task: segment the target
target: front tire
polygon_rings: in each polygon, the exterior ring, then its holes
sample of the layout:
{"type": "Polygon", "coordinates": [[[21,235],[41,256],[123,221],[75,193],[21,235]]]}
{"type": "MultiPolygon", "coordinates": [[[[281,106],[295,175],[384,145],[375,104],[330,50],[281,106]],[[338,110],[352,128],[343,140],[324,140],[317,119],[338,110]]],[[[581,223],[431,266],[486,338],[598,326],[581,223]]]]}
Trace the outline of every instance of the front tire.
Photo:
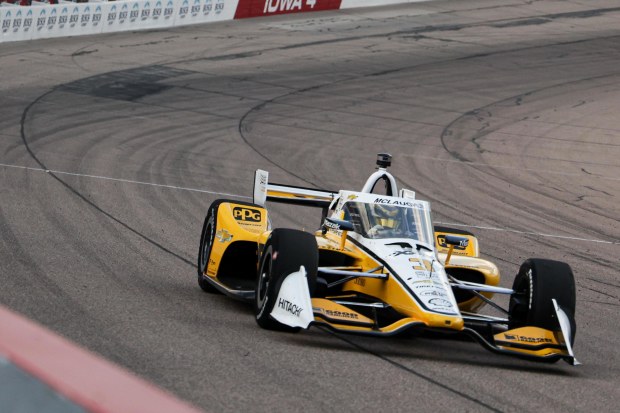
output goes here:
{"type": "Polygon", "coordinates": [[[571,323],[572,336],[570,340],[574,341],[576,326],[574,319],[576,299],[574,276],[569,265],[563,262],[544,259],[532,259],[527,260],[522,264],[513,284],[513,289],[515,293],[511,296],[509,306],[509,325],[511,329],[526,326],[533,326],[555,331],[559,330],[559,322],[551,300],[555,299],[560,306],[567,314],[571,323]]]}
{"type": "Polygon", "coordinates": [[[316,285],[318,266],[318,247],[314,235],[301,231],[289,229],[276,229],[271,234],[262,252],[257,275],[256,290],[254,305],[254,310],[257,323],[262,328],[281,331],[297,332],[301,328],[292,328],[276,321],[270,315],[280,290],[282,282],[286,276],[299,270],[300,266],[304,266],[307,275],[309,290],[312,295],[316,285]]]}

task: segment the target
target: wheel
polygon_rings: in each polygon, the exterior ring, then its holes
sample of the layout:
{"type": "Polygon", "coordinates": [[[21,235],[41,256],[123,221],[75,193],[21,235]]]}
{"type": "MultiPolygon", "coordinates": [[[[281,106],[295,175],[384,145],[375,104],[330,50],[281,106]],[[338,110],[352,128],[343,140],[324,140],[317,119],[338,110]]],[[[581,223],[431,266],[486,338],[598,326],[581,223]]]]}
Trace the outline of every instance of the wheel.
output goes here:
{"type": "Polygon", "coordinates": [[[525,326],[533,326],[555,331],[559,330],[559,324],[552,301],[553,298],[567,314],[571,323],[571,329],[572,333],[571,342],[574,341],[576,327],[574,319],[576,299],[574,276],[569,265],[563,262],[544,259],[532,259],[527,260],[522,264],[513,284],[514,292],[511,296],[509,304],[509,325],[510,329],[525,326]]]}
{"type": "Polygon", "coordinates": [[[197,266],[198,284],[203,291],[210,293],[218,293],[218,291],[208,280],[204,273],[206,269],[208,262],[215,235],[217,210],[221,201],[214,201],[210,207],[207,215],[204,221],[200,243],[197,266]]]}
{"type": "Polygon", "coordinates": [[[268,239],[262,252],[257,275],[256,291],[254,303],[254,310],[257,322],[260,327],[273,330],[297,332],[301,328],[292,328],[282,324],[270,317],[283,280],[285,276],[298,270],[303,265],[306,270],[310,294],[315,290],[318,266],[318,248],[314,235],[302,231],[287,229],[275,229],[268,239]]]}

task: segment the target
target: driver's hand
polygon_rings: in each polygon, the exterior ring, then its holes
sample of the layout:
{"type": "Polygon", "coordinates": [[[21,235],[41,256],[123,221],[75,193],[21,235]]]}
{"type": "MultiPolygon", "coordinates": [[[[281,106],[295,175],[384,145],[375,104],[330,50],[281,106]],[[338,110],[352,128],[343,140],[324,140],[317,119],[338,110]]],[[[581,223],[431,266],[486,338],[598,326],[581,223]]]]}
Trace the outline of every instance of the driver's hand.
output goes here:
{"type": "Polygon", "coordinates": [[[368,235],[372,237],[376,236],[379,232],[384,230],[384,227],[380,225],[376,225],[368,231],[368,235]]]}

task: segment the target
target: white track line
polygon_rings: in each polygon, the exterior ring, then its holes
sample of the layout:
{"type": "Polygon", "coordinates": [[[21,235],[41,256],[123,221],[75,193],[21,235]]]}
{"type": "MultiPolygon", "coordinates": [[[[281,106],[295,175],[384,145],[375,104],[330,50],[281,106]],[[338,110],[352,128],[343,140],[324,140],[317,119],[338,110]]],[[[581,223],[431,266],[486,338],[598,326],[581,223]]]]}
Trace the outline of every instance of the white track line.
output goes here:
{"type": "Polygon", "coordinates": [[[39,172],[53,173],[59,175],[65,175],[98,179],[111,181],[128,183],[142,185],[165,188],[194,192],[233,197],[247,199],[251,199],[251,197],[221,192],[205,190],[201,189],[161,184],[152,183],[132,180],[102,176],[67,172],[63,171],[52,170],[14,165],[11,165],[0,163],[0,166],[11,168],[22,169],[39,172]]]}
{"type": "MultiPolygon", "coordinates": [[[[252,199],[251,197],[228,193],[192,188],[152,183],[132,180],[108,177],[96,175],[83,174],[61,171],[14,165],[0,163],[0,166],[9,168],[22,169],[31,171],[42,172],[97,179],[141,185],[173,189],[187,191],[247,199],[252,199]]],[[[620,243],[619,241],[609,241],[583,238],[550,234],[539,233],[527,231],[522,231],[513,229],[471,225],[454,223],[440,222],[434,222],[438,224],[495,231],[507,232],[544,237],[564,239],[579,241],[608,244],[616,245],[620,243]]]]}
{"type": "MultiPolygon", "coordinates": [[[[417,159],[423,159],[428,160],[462,164],[465,165],[481,167],[497,169],[504,169],[522,171],[532,172],[540,174],[545,174],[567,176],[581,176],[588,175],[594,178],[613,181],[620,181],[620,178],[594,174],[586,172],[567,172],[527,168],[519,166],[509,166],[505,165],[491,164],[469,161],[463,161],[456,159],[451,159],[432,157],[421,155],[406,155],[406,157],[417,159]]],[[[609,164],[604,166],[610,166],[609,164]]]]}
{"type": "Polygon", "coordinates": [[[482,226],[470,225],[454,223],[440,222],[435,221],[436,224],[446,225],[460,227],[472,228],[495,231],[508,232],[526,235],[533,235],[543,237],[564,239],[589,242],[608,244],[617,245],[615,244],[620,244],[620,241],[611,241],[601,240],[559,235],[553,234],[547,234],[527,231],[523,231],[507,228],[502,228],[482,226]]]}

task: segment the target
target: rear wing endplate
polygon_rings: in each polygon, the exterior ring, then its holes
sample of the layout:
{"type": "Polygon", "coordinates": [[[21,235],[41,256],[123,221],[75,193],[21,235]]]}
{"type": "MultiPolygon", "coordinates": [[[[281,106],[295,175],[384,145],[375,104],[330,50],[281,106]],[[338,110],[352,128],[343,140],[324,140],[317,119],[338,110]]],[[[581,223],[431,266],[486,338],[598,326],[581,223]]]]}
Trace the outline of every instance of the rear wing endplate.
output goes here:
{"type": "Polygon", "coordinates": [[[271,183],[268,182],[268,172],[260,169],[255,171],[253,198],[253,202],[258,205],[265,206],[266,201],[285,203],[305,206],[318,207],[327,209],[338,193],[333,191],[323,190],[271,183]]]}

